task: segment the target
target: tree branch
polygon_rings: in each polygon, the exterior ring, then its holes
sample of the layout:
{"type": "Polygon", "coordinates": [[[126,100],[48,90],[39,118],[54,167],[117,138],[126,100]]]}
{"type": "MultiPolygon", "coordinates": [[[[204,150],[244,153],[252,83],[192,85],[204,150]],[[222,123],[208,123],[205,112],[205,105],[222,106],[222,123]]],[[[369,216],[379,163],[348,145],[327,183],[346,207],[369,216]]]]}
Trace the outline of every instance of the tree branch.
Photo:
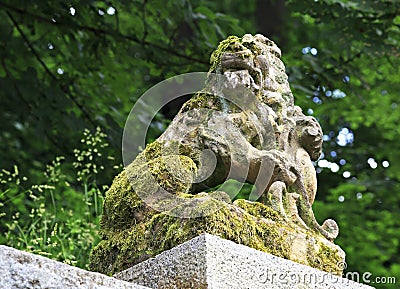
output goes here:
{"type": "MultiPolygon", "coordinates": [[[[54,80],[58,82],[60,82],[60,81],[49,69],[35,49],[27,37],[11,14],[7,11],[6,13],[9,18],[23,39],[31,52],[35,57],[47,74],[54,80]]],[[[79,109],[84,115],[87,120],[93,125],[93,127],[99,126],[99,124],[95,123],[90,116],[90,115],[86,110],[77,100],[70,92],[67,88],[60,84],[58,85],[61,89],[68,97],[79,109]]]]}
{"type": "MultiPolygon", "coordinates": [[[[33,113],[33,108],[32,104],[25,99],[24,96],[19,89],[19,88],[6,64],[5,59],[1,59],[1,63],[6,73],[6,75],[13,83],[14,88],[17,94],[22,101],[30,112],[32,112],[34,117],[39,121],[39,117],[33,113]]],[[[55,147],[59,147],[65,154],[65,152],[70,155],[72,155],[71,154],[68,149],[60,147],[63,145],[61,143],[56,141],[54,138],[54,136],[50,136],[50,135],[47,130],[44,130],[44,133],[49,140],[55,147]]]]}
{"type": "Polygon", "coordinates": [[[75,23],[65,23],[57,21],[55,22],[43,16],[31,13],[23,9],[18,8],[4,3],[0,3],[0,7],[2,7],[22,15],[30,17],[38,21],[47,23],[56,26],[61,26],[79,29],[79,30],[86,31],[101,35],[106,35],[111,36],[117,39],[121,39],[130,41],[141,45],[155,48],[181,58],[202,64],[209,65],[208,61],[201,60],[191,56],[180,53],[172,49],[169,49],[163,46],[146,41],[143,41],[135,36],[123,34],[117,31],[110,31],[95,27],[86,26],[75,23]]]}
{"type": "Polygon", "coordinates": [[[38,54],[31,43],[30,42],[27,37],[19,26],[15,19],[13,18],[11,14],[7,11],[6,13],[9,18],[27,45],[30,50],[42,67],[43,67],[47,74],[49,74],[53,79],[58,80],[56,76],[51,72],[43,61],[38,54]]]}

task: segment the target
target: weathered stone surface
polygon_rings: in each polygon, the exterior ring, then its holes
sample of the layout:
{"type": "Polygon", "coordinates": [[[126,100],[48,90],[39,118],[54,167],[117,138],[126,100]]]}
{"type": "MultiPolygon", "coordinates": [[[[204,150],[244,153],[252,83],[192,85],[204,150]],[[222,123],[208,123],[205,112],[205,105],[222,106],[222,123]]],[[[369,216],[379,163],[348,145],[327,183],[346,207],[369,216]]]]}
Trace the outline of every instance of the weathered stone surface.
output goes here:
{"type": "Polygon", "coordinates": [[[254,288],[261,289],[265,288],[284,289],[320,289],[325,288],[338,289],[363,289],[374,288],[341,277],[287,260],[226,240],[207,234],[203,234],[176,247],[117,274],[113,277],[155,288],[199,288],[228,289],[254,288]]]}
{"type": "Polygon", "coordinates": [[[149,287],[146,287],[126,282],[97,273],[87,271],[59,262],[40,256],[25,252],[1,245],[0,248],[0,287],[3,289],[8,289],[59,288],[100,288],[104,289],[109,288],[144,289],[149,287]]]}
{"type": "Polygon", "coordinates": [[[326,271],[340,274],[341,270],[335,264],[344,261],[344,252],[332,242],[338,236],[338,227],[334,220],[328,219],[320,226],[315,218],[312,207],[317,188],[316,175],[312,162],[321,155],[322,131],[315,118],[304,115],[299,107],[295,105],[278,47],[263,35],[247,35],[240,38],[232,36],[222,42],[212,55],[210,73],[204,89],[195,95],[185,104],[164,133],[133,160],[114,181],[106,196],[101,224],[102,241],[91,253],[91,269],[105,273],[118,272],[206,232],[282,257],[326,271]],[[228,179],[254,184],[255,188],[250,197],[258,202],[248,202],[241,200],[230,203],[231,192],[216,188],[228,179]]]}

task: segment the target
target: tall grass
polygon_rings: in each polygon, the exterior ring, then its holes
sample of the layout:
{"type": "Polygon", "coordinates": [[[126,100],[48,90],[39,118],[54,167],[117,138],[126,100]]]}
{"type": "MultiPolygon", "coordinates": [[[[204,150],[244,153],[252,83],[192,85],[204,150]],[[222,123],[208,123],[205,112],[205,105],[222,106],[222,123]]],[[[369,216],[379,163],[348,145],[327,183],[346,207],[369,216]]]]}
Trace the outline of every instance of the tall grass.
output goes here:
{"type": "Polygon", "coordinates": [[[104,170],[101,160],[107,159],[111,162],[112,158],[105,155],[107,146],[106,135],[98,129],[93,133],[86,129],[83,134],[81,149],[74,149],[74,161],[67,163],[64,157],[58,157],[44,169],[42,177],[43,182],[39,184],[30,184],[28,179],[20,174],[16,165],[10,171],[3,169],[0,173],[0,243],[8,246],[42,255],[65,263],[87,269],[90,250],[98,240],[98,222],[101,212],[103,197],[107,187],[98,185],[97,178],[100,172],[104,170]]]}

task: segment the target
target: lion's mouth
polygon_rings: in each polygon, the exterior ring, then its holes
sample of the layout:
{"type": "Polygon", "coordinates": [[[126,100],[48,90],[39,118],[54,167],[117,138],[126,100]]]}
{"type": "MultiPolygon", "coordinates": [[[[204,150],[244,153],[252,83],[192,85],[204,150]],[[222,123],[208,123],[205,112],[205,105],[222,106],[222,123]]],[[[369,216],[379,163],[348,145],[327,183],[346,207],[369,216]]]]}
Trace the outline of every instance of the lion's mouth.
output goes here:
{"type": "MultiPolygon", "coordinates": [[[[252,81],[255,85],[253,88],[258,91],[262,88],[264,91],[277,92],[279,89],[279,84],[275,80],[275,73],[270,64],[267,55],[259,55],[255,58],[249,57],[248,53],[244,52],[225,52],[221,57],[221,73],[230,72],[235,72],[245,70],[249,71],[249,75],[252,79],[252,81]]],[[[278,56],[280,52],[274,49],[274,47],[270,47],[271,51],[278,56]]]]}

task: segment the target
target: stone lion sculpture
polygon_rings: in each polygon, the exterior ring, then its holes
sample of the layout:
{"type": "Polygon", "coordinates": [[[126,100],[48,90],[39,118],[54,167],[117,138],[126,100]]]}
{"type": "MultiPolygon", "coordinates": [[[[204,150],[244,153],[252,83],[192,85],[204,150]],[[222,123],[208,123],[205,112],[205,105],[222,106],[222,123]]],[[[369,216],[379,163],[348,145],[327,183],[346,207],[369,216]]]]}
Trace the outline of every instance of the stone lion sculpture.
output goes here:
{"type": "Polygon", "coordinates": [[[117,177],[106,196],[101,224],[102,242],[92,251],[91,262],[92,269],[106,273],[119,271],[203,232],[213,233],[277,255],[326,270],[335,271],[333,263],[344,258],[343,252],[331,242],[338,236],[338,226],[330,218],[320,226],[313,215],[312,207],[317,189],[316,173],[312,162],[319,158],[322,148],[322,129],[314,117],[304,115],[299,107],[295,106],[279,48],[270,39],[258,34],[254,36],[247,34],[240,38],[232,36],[222,42],[211,57],[211,67],[205,88],[186,102],[167,129],[155,142],[151,144],[117,177]],[[214,195],[206,192],[223,183],[227,178],[254,184],[256,189],[252,196],[257,202],[238,200],[231,204],[228,196],[222,192],[214,195]],[[202,210],[200,215],[185,215],[180,220],[176,212],[189,210],[180,200],[194,200],[190,206],[215,208],[215,210],[202,210]],[[289,243],[288,253],[276,248],[275,242],[289,243]],[[299,233],[304,245],[298,247],[299,233]],[[234,231],[241,226],[248,226],[246,230],[234,231]],[[315,238],[309,242],[310,231],[315,238]],[[304,256],[298,256],[301,250],[305,251],[304,256]],[[238,225],[226,224],[238,221],[238,225]]]}

